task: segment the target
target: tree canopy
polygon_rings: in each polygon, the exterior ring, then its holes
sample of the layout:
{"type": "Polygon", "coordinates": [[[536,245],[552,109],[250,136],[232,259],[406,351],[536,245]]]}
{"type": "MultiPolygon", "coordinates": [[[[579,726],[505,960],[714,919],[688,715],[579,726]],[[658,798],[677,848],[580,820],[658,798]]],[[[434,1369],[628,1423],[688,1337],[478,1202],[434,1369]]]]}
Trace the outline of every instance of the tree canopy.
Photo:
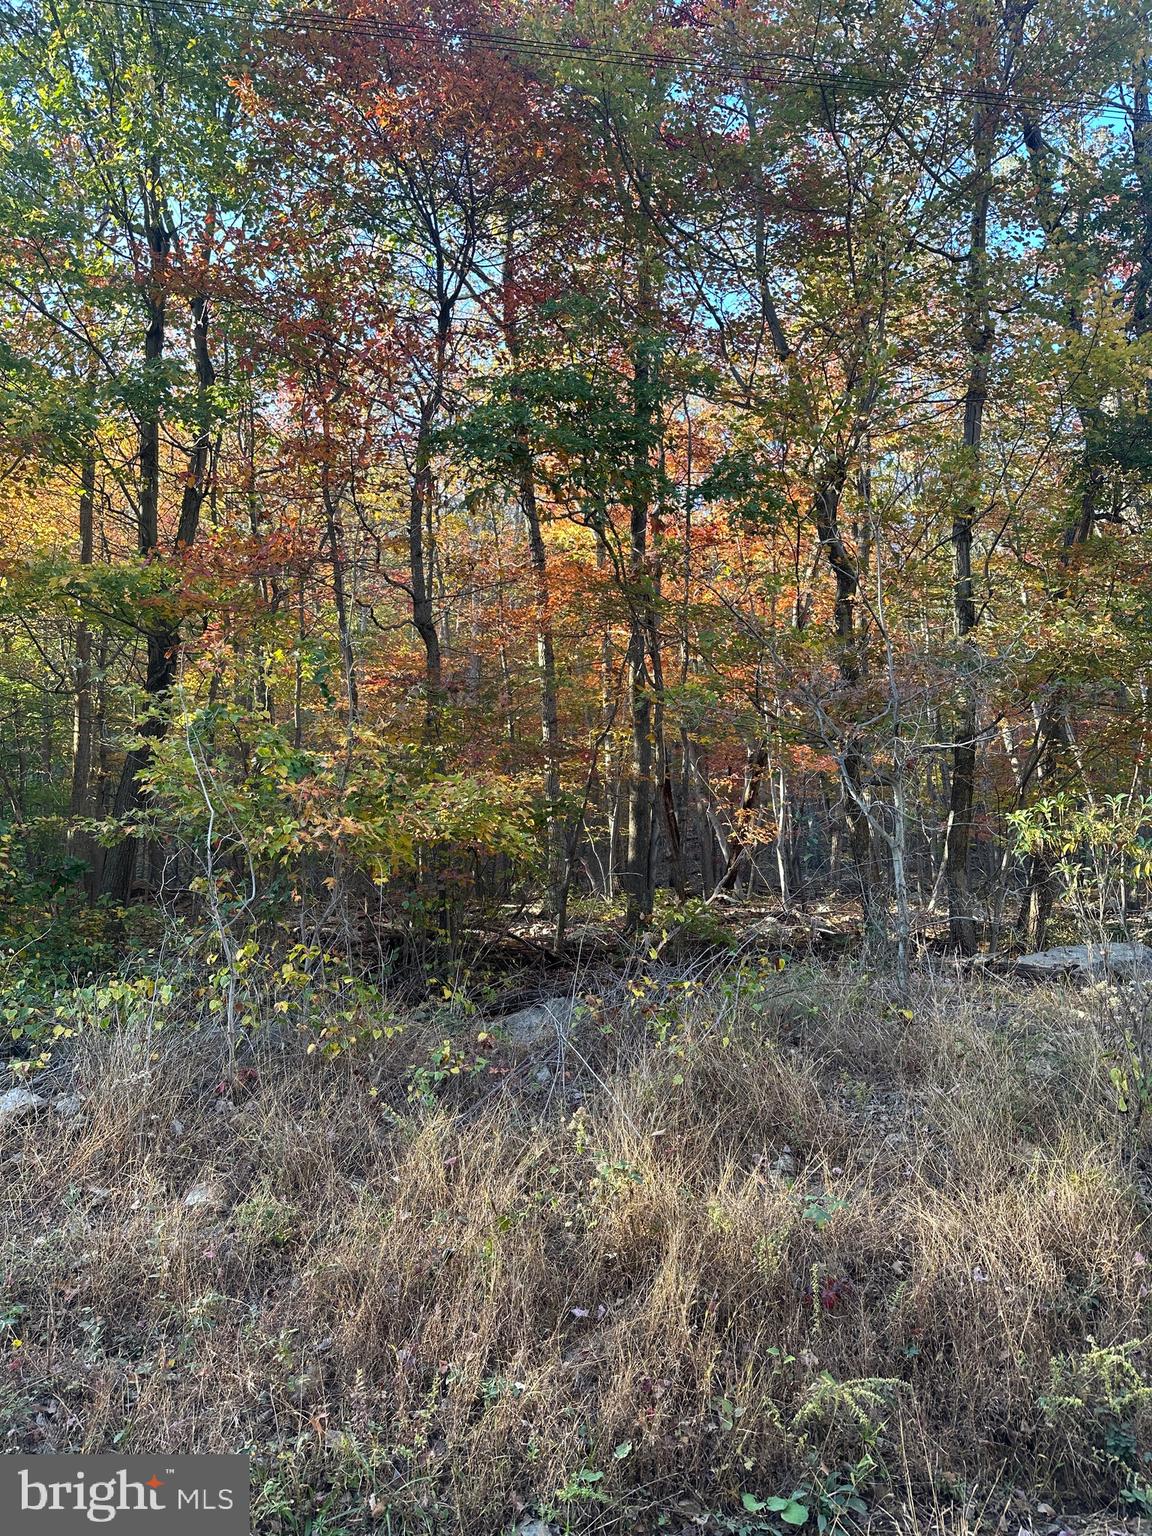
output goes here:
{"type": "Polygon", "coordinates": [[[1059,851],[1089,809],[1122,802],[1125,826],[1147,794],[1152,418],[1152,153],[1148,24],[1141,5],[965,0],[941,4],[470,0],[294,6],[255,0],[5,0],[0,10],[0,770],[5,818],[29,862],[116,904],[142,894],[345,912],[448,928],[477,903],[538,904],[560,945],[574,898],[615,900],[627,930],[649,927],[660,886],[682,901],[764,893],[785,906],[831,893],[907,950],[916,911],[941,914],[942,936],[963,952],[1014,930],[1039,943],[1060,888],[1059,851]]]}

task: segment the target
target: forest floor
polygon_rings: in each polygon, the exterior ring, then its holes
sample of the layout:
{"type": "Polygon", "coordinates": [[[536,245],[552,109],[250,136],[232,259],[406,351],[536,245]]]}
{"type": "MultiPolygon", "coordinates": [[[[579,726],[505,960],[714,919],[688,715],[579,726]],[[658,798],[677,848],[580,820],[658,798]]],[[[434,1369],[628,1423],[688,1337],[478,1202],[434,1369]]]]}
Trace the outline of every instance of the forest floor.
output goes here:
{"type": "Polygon", "coordinates": [[[180,1029],[180,989],[165,1009],[164,1030],[124,1024],[78,1036],[28,1087],[43,1099],[0,1125],[6,1204],[0,1270],[0,1418],[8,1451],[250,1450],[257,1531],[558,1536],[568,1532],[772,1533],[866,1528],[917,1532],[1132,1530],[1152,1513],[1152,1051],[1142,999],[1109,986],[1034,987],[938,965],[918,971],[907,994],[852,960],[778,962],[764,956],[584,971],[552,1023],[525,1031],[449,986],[401,1015],[381,1002],[381,1030],[331,1060],[282,1019],[254,1032],[229,1060],[217,1032],[180,1029]]]}

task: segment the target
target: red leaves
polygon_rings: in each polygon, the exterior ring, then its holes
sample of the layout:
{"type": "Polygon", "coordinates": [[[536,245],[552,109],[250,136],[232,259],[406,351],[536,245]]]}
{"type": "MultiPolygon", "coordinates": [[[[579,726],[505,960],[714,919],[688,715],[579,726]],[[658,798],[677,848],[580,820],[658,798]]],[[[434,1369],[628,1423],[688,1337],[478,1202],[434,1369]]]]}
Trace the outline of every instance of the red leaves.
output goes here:
{"type": "Polygon", "coordinates": [[[851,1280],[845,1276],[824,1276],[820,1283],[820,1304],[824,1311],[831,1312],[838,1311],[852,1295],[855,1289],[851,1280]]]}
{"type": "Polygon", "coordinates": [[[820,1277],[815,1294],[811,1284],[806,1285],[803,1292],[805,1300],[810,1306],[815,1299],[824,1312],[835,1313],[842,1311],[855,1293],[856,1289],[852,1280],[846,1275],[826,1274],[820,1277]]]}

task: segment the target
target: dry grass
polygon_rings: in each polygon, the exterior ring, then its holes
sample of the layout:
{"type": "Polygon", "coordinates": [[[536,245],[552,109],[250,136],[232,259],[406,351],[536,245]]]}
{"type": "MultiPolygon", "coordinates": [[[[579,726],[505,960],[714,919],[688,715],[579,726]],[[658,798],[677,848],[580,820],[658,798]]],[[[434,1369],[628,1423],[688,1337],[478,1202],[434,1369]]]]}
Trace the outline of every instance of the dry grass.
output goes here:
{"type": "Polygon", "coordinates": [[[120,1033],[82,1040],[69,1071],[85,1105],[74,1121],[46,1112],[2,1132],[7,1188],[0,1310],[8,1319],[0,1409],[11,1449],[251,1449],[262,1463],[257,1509],[266,1530],[498,1533],[540,1516],[554,1530],[769,1530],[742,1498],[855,1484],[878,1519],[950,1531],[999,1517],[1019,1487],[1062,1511],[1140,1496],[1139,1454],[1152,1443],[1152,1308],[1142,1150],[1108,1075],[1115,1032],[1102,998],[923,977],[906,1005],[859,974],[798,967],[779,976],[730,967],[685,990],[670,976],[602,998],[565,1043],[476,1045],[476,1018],[414,1023],[399,1039],[329,1064],[293,1036],[257,1035],[228,1083],[209,1035],[120,1033]],[[434,1047],[449,1028],[464,1068],[439,1080],[434,1047]]]}

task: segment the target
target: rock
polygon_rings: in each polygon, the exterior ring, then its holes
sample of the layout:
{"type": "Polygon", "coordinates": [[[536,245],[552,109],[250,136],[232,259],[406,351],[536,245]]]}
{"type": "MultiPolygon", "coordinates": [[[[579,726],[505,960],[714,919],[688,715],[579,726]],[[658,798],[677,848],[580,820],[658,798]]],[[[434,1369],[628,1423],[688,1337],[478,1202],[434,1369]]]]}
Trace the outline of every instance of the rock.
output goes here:
{"type": "Polygon", "coordinates": [[[186,1210],[218,1210],[224,1203],[223,1194],[219,1186],[209,1181],[202,1181],[192,1186],[186,1194],[182,1203],[186,1210]]]}
{"type": "Polygon", "coordinates": [[[742,936],[746,939],[750,937],[773,946],[779,946],[787,943],[793,937],[793,930],[776,917],[766,915],[759,919],[748,928],[742,936]]]}
{"type": "Polygon", "coordinates": [[[1104,945],[1089,944],[1057,947],[1023,956],[1015,962],[1016,974],[1031,980],[1044,980],[1067,976],[1098,976],[1106,974],[1125,977],[1144,975],[1152,976],[1152,947],[1139,943],[1115,943],[1104,945]]]}
{"type": "Polygon", "coordinates": [[[523,1522],[517,1529],[517,1536],[554,1536],[553,1527],[542,1520],[537,1519],[523,1522]]]}
{"type": "Polygon", "coordinates": [[[16,1086],[0,1094],[0,1126],[15,1121],[44,1107],[48,1101],[42,1096],[23,1086],[16,1086]]]}
{"type": "Polygon", "coordinates": [[[83,1110],[83,1099],[78,1093],[73,1095],[61,1096],[52,1100],[52,1107],[56,1114],[67,1120],[75,1119],[83,1110]]]}
{"type": "Polygon", "coordinates": [[[557,1034],[564,1034],[570,1031],[581,1006],[569,997],[555,997],[519,1010],[498,1021],[498,1026],[512,1044],[530,1046],[542,1044],[557,1034]]]}

